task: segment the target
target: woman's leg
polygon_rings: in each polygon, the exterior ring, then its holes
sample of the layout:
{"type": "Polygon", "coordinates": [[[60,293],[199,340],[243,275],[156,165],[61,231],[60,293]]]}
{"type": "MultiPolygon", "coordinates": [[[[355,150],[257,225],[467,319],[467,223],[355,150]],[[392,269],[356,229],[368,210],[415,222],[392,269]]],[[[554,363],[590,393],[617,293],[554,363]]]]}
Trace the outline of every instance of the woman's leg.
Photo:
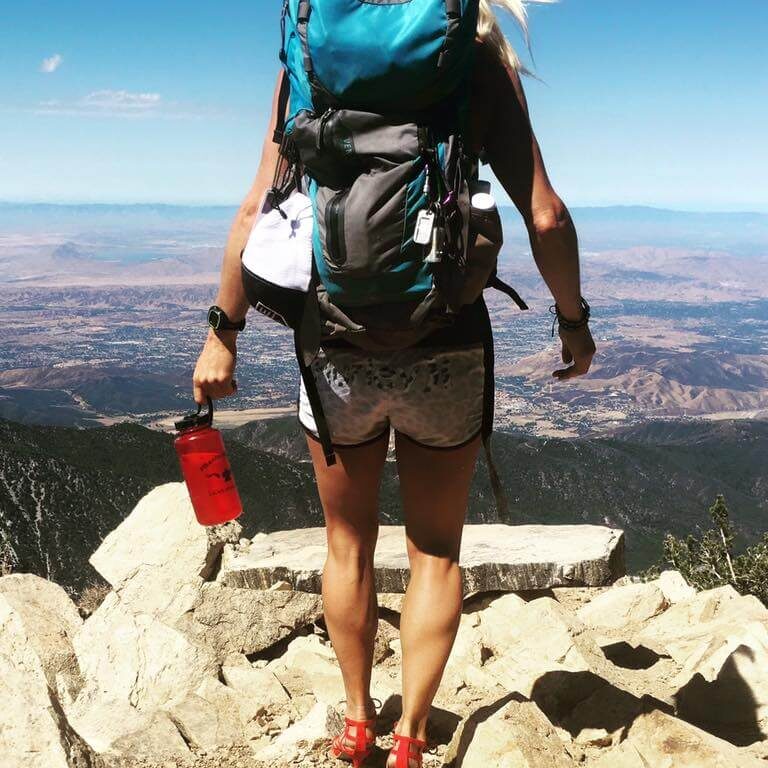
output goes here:
{"type": "Polygon", "coordinates": [[[404,509],[410,570],[410,579],[403,603],[400,626],[403,661],[403,707],[397,733],[425,739],[427,718],[458,630],[463,596],[461,573],[458,565],[462,532],[466,514],[469,490],[481,441],[479,436],[463,447],[452,449],[434,449],[421,446],[396,432],[397,461],[404,509]]]}
{"type": "MultiPolygon", "coordinates": [[[[352,719],[367,719],[377,714],[369,695],[374,646],[378,622],[378,609],[373,574],[373,560],[378,531],[378,496],[382,471],[386,458],[389,440],[388,434],[368,444],[345,449],[336,449],[337,463],[328,468],[318,441],[307,437],[315,470],[320,498],[323,506],[327,533],[328,553],[322,576],[322,594],[325,622],[341,668],[347,698],[346,713],[352,719]]],[[[356,729],[351,727],[353,737],[356,729]]]]}

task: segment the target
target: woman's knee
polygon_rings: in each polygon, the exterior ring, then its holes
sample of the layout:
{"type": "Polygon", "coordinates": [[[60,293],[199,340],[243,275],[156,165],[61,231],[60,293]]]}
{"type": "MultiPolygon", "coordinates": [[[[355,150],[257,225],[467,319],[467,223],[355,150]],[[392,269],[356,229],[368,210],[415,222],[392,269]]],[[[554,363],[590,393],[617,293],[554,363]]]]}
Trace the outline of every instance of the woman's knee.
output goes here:
{"type": "Polygon", "coordinates": [[[409,540],[407,550],[408,557],[411,570],[428,570],[436,576],[447,575],[457,567],[459,562],[460,546],[458,542],[446,541],[438,541],[422,544],[409,540]]]}
{"type": "Polygon", "coordinates": [[[372,526],[367,526],[365,530],[351,529],[345,525],[328,525],[327,530],[328,556],[336,566],[350,571],[362,573],[373,568],[373,564],[378,533],[378,525],[372,526]]]}

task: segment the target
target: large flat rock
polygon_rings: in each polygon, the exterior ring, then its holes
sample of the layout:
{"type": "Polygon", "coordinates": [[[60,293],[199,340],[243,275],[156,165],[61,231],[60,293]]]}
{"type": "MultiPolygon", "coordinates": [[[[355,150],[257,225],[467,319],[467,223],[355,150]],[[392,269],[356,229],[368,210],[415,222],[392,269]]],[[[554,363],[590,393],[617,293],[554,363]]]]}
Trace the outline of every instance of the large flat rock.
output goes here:
{"type": "MultiPolygon", "coordinates": [[[[464,592],[503,590],[514,591],[549,588],[556,586],[600,586],[610,584],[625,573],[623,531],[596,525],[530,525],[481,524],[464,526],[460,563],[463,572],[464,592]]],[[[317,593],[321,592],[321,575],[327,553],[326,530],[323,526],[258,535],[245,546],[226,545],[217,580],[227,586],[266,590],[279,581],[288,582],[294,590],[317,593]]],[[[374,564],[377,592],[404,593],[409,577],[409,566],[406,550],[405,528],[401,526],[380,526],[374,564]]]]}

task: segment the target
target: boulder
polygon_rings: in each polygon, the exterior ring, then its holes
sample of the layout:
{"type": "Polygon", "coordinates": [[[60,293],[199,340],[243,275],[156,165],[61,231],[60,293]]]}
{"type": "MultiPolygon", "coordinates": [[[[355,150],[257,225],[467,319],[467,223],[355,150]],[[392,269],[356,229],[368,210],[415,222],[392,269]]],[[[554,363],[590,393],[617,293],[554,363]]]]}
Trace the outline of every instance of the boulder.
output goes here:
{"type": "MultiPolygon", "coordinates": [[[[85,768],[91,764],[91,751],[69,724],[63,714],[60,706],[47,683],[44,668],[29,643],[24,651],[19,646],[11,657],[0,651],[0,751],[0,764],[5,768],[85,768]]],[[[0,636],[7,640],[8,624],[0,622],[0,636]]]]}
{"type": "Polygon", "coordinates": [[[679,716],[706,729],[740,744],[746,744],[761,740],[768,736],[768,624],[752,622],[742,627],[724,628],[703,642],[689,658],[674,682],[680,686],[675,698],[679,716]]]}
{"type": "Polygon", "coordinates": [[[119,526],[108,535],[90,559],[90,563],[112,586],[126,607],[170,621],[180,616],[192,606],[203,582],[213,576],[225,542],[237,542],[241,527],[236,521],[220,526],[202,526],[197,522],[185,483],[174,482],[158,486],[144,496],[119,526]]]}
{"type": "MultiPolygon", "coordinates": [[[[196,688],[206,677],[215,676],[218,670],[217,660],[210,651],[194,644],[183,634],[150,615],[134,613],[132,609],[123,605],[117,593],[112,592],[74,637],[73,643],[86,683],[67,713],[74,722],[91,723],[92,713],[107,703],[121,702],[138,709],[154,709],[196,688]]],[[[124,733],[107,734],[98,734],[99,743],[105,738],[109,741],[124,733]]]]}
{"type": "Polygon", "coordinates": [[[575,692],[566,685],[570,677],[564,674],[561,681],[545,692],[539,680],[547,673],[584,672],[597,669],[606,662],[604,656],[592,637],[584,631],[584,627],[553,598],[544,597],[525,604],[516,611],[513,620],[500,625],[491,607],[480,612],[483,644],[493,655],[482,669],[508,691],[518,693],[530,698],[538,681],[541,695],[558,697],[557,709],[564,708],[574,695],[585,699],[592,692],[581,684],[575,692]]]}
{"type": "MultiPolygon", "coordinates": [[[[291,641],[282,655],[268,663],[266,670],[274,675],[290,697],[291,703],[299,715],[303,716],[307,713],[301,711],[307,701],[335,706],[339,705],[345,698],[345,692],[341,670],[332,647],[324,644],[315,636],[299,637],[291,641]]],[[[383,702],[395,695],[397,686],[387,672],[379,667],[373,667],[371,679],[371,695],[383,702]]]]}
{"type": "MultiPolygon", "coordinates": [[[[668,768],[760,768],[764,763],[748,753],[692,725],[656,710],[638,716],[630,726],[626,735],[627,744],[636,751],[642,760],[642,767],[668,768]]],[[[628,768],[635,768],[631,763],[627,763],[628,768]]],[[[613,767],[613,763],[607,762],[607,766],[613,767]]]]}
{"type": "MultiPolygon", "coordinates": [[[[590,768],[650,768],[633,744],[625,741],[621,743],[613,749],[607,750],[590,763],[590,768]]],[[[674,763],[667,763],[666,765],[672,768],[674,763]]]]}
{"type": "Polygon", "coordinates": [[[399,631],[387,619],[379,617],[377,631],[374,641],[373,665],[377,665],[381,663],[386,659],[393,655],[392,642],[399,641],[399,631]]]}
{"type": "Polygon", "coordinates": [[[629,624],[644,622],[663,612],[669,604],[661,589],[652,583],[635,583],[622,586],[616,586],[602,593],[577,611],[578,618],[588,626],[609,629],[618,629],[629,624]]]}
{"type": "MultiPolygon", "coordinates": [[[[77,723],[78,732],[82,731],[89,743],[107,768],[126,765],[130,768],[134,768],[140,758],[154,764],[154,760],[188,759],[191,755],[190,748],[167,712],[160,710],[138,710],[122,702],[104,702],[87,712],[77,723]]],[[[103,768],[100,760],[96,768],[103,768]]]]}
{"type": "MultiPolygon", "coordinates": [[[[624,539],[622,531],[595,525],[527,525],[483,524],[466,526],[462,538],[461,565],[465,592],[500,590],[507,591],[541,589],[566,585],[608,585],[624,573],[624,539]]],[[[248,547],[225,546],[217,581],[227,586],[266,590],[278,581],[289,581],[294,589],[317,593],[321,592],[321,575],[327,552],[327,533],[324,526],[271,533],[253,539],[248,547]]],[[[405,591],[409,576],[404,527],[382,525],[379,529],[374,565],[376,592],[401,593],[405,591]]]]}
{"type": "Polygon", "coordinates": [[[727,628],[753,621],[768,622],[768,609],[755,596],[742,596],[730,586],[724,586],[698,593],[691,599],[673,605],[662,614],[650,620],[637,636],[638,642],[657,651],[670,654],[679,664],[685,664],[688,657],[705,640],[717,632],[719,628],[727,628]]]}
{"type": "Polygon", "coordinates": [[[662,572],[658,578],[652,582],[661,590],[670,605],[690,600],[694,598],[696,594],[695,588],[689,585],[681,574],[677,571],[671,570],[667,570],[662,572]]]}
{"type": "Polygon", "coordinates": [[[197,749],[208,752],[223,747],[230,746],[242,741],[244,736],[244,721],[250,720],[256,713],[260,705],[257,699],[245,699],[236,692],[211,677],[203,681],[195,692],[168,704],[165,709],[173,722],[188,743],[197,749]]]}
{"type": "Polygon", "coordinates": [[[273,672],[269,669],[258,669],[249,665],[245,666],[237,665],[223,665],[221,672],[227,686],[234,690],[242,700],[257,702],[266,709],[275,706],[286,704],[290,697],[273,672]]]}
{"type": "MultiPolygon", "coordinates": [[[[188,746],[178,729],[167,713],[161,711],[141,712],[124,705],[117,705],[99,713],[103,721],[106,716],[126,718],[121,720],[121,729],[126,731],[122,736],[109,739],[108,745],[99,756],[107,757],[111,761],[117,758],[133,762],[139,759],[154,761],[175,758],[183,758],[191,756],[188,746]]],[[[112,737],[116,732],[113,724],[103,730],[112,737]]]]}
{"type": "Polygon", "coordinates": [[[32,574],[13,574],[0,578],[0,628],[10,621],[17,626],[17,631],[7,633],[0,630],[0,651],[13,655],[11,645],[18,641],[30,643],[43,670],[48,683],[54,691],[59,691],[69,697],[75,696],[83,683],[71,640],[82,626],[83,622],[72,600],[60,586],[32,574]]]}
{"type": "Polygon", "coordinates": [[[478,724],[465,720],[456,731],[443,760],[444,768],[457,768],[461,766],[492,766],[496,768],[568,768],[577,765],[549,721],[531,701],[513,699],[478,724]]]}
{"type": "Polygon", "coordinates": [[[477,681],[479,675],[471,673],[481,668],[485,661],[487,651],[483,643],[483,635],[480,628],[481,620],[478,613],[461,614],[459,625],[454,643],[442,677],[438,694],[440,699],[450,699],[458,690],[467,685],[474,685],[477,681]]]}
{"type": "Polygon", "coordinates": [[[343,720],[333,706],[318,702],[311,709],[304,718],[288,726],[268,746],[254,749],[255,756],[258,761],[272,765],[305,764],[302,759],[320,746],[329,745],[333,736],[342,730],[343,720]]]}
{"type": "Polygon", "coordinates": [[[58,684],[64,679],[63,689],[71,690],[69,682],[79,686],[79,675],[70,640],[81,621],[69,599],[59,586],[25,573],[0,577],[0,713],[0,761],[4,768],[71,768],[90,765],[91,751],[66,720],[56,689],[58,684]]]}
{"type": "Polygon", "coordinates": [[[639,698],[631,693],[609,683],[604,679],[592,673],[573,673],[565,675],[555,673],[550,681],[546,675],[534,688],[533,697],[554,724],[564,729],[575,742],[582,745],[603,747],[620,743],[625,730],[641,712],[653,707],[656,703],[646,699],[639,698]],[[574,690],[567,707],[560,704],[565,698],[557,688],[574,690]],[[587,696],[582,698],[580,691],[593,691],[587,696]]]}
{"type": "Polygon", "coordinates": [[[313,624],[322,614],[322,599],[320,595],[290,590],[258,590],[229,588],[217,583],[206,583],[199,591],[188,612],[176,621],[175,627],[196,643],[208,649],[221,662],[231,653],[254,654],[262,652],[294,634],[297,630],[313,624]]]}

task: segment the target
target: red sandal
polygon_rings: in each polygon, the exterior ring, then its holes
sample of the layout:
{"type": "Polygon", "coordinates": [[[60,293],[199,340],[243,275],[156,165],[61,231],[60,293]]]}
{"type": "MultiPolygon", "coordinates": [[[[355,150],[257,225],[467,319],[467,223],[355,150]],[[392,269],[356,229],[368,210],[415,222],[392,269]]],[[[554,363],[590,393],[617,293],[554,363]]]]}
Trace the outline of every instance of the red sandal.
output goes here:
{"type": "Polygon", "coordinates": [[[353,768],[360,768],[371,753],[375,744],[375,733],[372,739],[367,738],[367,727],[370,726],[372,730],[378,716],[363,720],[355,720],[344,715],[345,725],[343,733],[337,735],[333,738],[330,753],[334,758],[341,759],[352,763],[353,768]],[[350,726],[356,727],[355,735],[350,734],[350,726]],[[354,747],[349,746],[348,741],[354,741],[354,747]]]}
{"type": "MultiPolygon", "coordinates": [[[[436,746],[430,749],[426,749],[428,741],[395,733],[393,733],[395,744],[390,750],[387,760],[393,755],[395,756],[395,763],[393,768],[410,768],[410,760],[416,760],[418,768],[422,768],[423,764],[423,754],[425,751],[432,754],[436,753],[436,746]],[[418,750],[412,753],[412,746],[418,750]]],[[[394,723],[395,730],[400,721],[394,723]]]]}

